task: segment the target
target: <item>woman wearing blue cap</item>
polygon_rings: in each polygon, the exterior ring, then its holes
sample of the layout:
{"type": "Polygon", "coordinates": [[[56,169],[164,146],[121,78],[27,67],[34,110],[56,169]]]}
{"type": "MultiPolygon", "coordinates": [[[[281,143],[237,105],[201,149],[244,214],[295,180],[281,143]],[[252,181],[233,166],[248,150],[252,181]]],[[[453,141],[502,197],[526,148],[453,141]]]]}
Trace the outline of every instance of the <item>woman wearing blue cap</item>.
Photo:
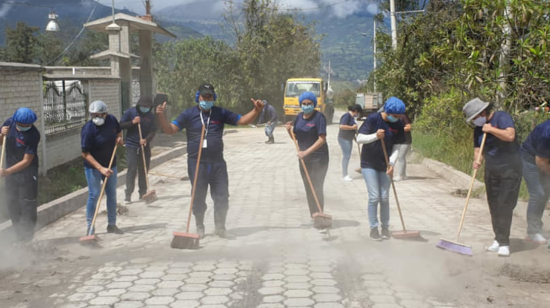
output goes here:
{"type": "MultiPolygon", "coordinates": [[[[323,187],[329,163],[329,156],[328,147],[326,141],[326,120],[324,115],[314,109],[317,105],[317,97],[311,92],[304,92],[299,97],[299,101],[302,111],[296,116],[293,126],[291,122],[286,122],[286,128],[289,134],[293,133],[296,137],[300,151],[298,155],[304,161],[322,210],[324,207],[324,200],[323,187]]],[[[309,185],[303,166],[300,163],[300,170],[306,192],[310,212],[311,216],[318,211],[314,196],[309,185]]]]}
{"type": "Polygon", "coordinates": [[[361,156],[361,163],[362,173],[368,189],[368,211],[370,227],[370,238],[377,241],[390,238],[389,227],[390,212],[389,209],[389,199],[390,177],[393,176],[393,167],[399,155],[399,144],[405,143],[405,136],[403,123],[399,120],[405,112],[405,104],[399,99],[395,97],[391,97],[386,101],[383,111],[369,115],[360,128],[358,132],[357,142],[363,145],[361,156]],[[380,139],[383,139],[386,148],[386,152],[392,154],[389,158],[389,167],[386,163],[382,146],[380,139]],[[382,236],[379,232],[378,205],[380,203],[380,216],[382,231],[382,236]]]}
{"type": "Polygon", "coordinates": [[[6,162],[6,167],[0,165],[0,177],[6,177],[6,192],[9,211],[16,237],[19,242],[27,242],[33,239],[34,235],[34,231],[37,219],[37,194],[38,188],[37,184],[39,163],[37,153],[40,140],[40,134],[33,124],[37,119],[36,114],[29,108],[24,107],[17,109],[13,116],[5,121],[1,129],[0,145],[5,146],[6,162]]]}

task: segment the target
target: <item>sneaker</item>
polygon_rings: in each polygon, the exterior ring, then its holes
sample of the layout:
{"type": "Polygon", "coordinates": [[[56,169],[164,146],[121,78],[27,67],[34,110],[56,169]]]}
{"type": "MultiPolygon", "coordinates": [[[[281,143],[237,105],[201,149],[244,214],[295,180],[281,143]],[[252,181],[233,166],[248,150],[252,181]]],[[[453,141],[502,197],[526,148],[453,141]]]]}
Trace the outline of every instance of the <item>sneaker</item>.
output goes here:
{"type": "Polygon", "coordinates": [[[498,256],[503,257],[509,257],[510,255],[510,251],[509,246],[500,246],[498,250],[498,256]]]}
{"type": "Polygon", "coordinates": [[[495,252],[499,251],[499,247],[500,247],[499,243],[495,240],[491,246],[489,246],[485,247],[486,251],[495,252]]]}
{"type": "Polygon", "coordinates": [[[107,233],[122,234],[124,234],[124,232],[115,225],[108,225],[107,229],[107,233]]]}
{"type": "Polygon", "coordinates": [[[539,233],[534,233],[536,234],[528,234],[526,238],[525,239],[526,241],[535,243],[540,244],[544,244],[548,241],[539,233]]]}
{"type": "Polygon", "coordinates": [[[216,235],[222,238],[227,239],[234,239],[235,237],[235,236],[225,229],[216,229],[215,232],[216,235]]]}
{"type": "Polygon", "coordinates": [[[391,236],[388,228],[382,228],[381,238],[384,240],[387,240],[391,238],[391,236]]]}
{"type": "Polygon", "coordinates": [[[377,241],[381,241],[381,236],[380,236],[378,228],[372,228],[370,232],[370,238],[373,240],[377,241]]]}
{"type": "Polygon", "coordinates": [[[205,229],[204,225],[199,225],[201,226],[197,226],[197,234],[198,234],[200,239],[203,239],[205,236],[205,229]]]}
{"type": "Polygon", "coordinates": [[[124,204],[129,205],[127,204],[131,204],[131,200],[128,198],[126,199],[124,199],[124,204]]]}
{"type": "Polygon", "coordinates": [[[326,229],[320,229],[317,231],[321,234],[327,234],[328,232],[328,230],[326,229]]]}
{"type": "Polygon", "coordinates": [[[351,182],[353,181],[353,177],[352,179],[349,175],[347,175],[343,177],[343,180],[347,182],[351,182]]]}
{"type": "Polygon", "coordinates": [[[401,177],[397,177],[393,178],[394,183],[395,182],[398,182],[403,181],[403,178],[401,177]]]}

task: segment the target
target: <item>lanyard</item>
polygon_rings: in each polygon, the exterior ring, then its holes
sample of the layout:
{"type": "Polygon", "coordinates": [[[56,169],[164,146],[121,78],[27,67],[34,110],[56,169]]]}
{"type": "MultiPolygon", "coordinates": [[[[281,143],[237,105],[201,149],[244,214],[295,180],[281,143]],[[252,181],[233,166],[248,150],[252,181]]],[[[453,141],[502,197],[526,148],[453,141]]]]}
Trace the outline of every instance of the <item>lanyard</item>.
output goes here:
{"type": "MultiPolygon", "coordinates": [[[[211,115],[212,111],[210,111],[209,116],[207,120],[206,128],[205,133],[205,139],[208,133],[210,123],[211,115]]],[[[205,125],[203,117],[202,113],[203,114],[202,110],[201,109],[200,114],[201,122],[203,126],[205,125]]]]}

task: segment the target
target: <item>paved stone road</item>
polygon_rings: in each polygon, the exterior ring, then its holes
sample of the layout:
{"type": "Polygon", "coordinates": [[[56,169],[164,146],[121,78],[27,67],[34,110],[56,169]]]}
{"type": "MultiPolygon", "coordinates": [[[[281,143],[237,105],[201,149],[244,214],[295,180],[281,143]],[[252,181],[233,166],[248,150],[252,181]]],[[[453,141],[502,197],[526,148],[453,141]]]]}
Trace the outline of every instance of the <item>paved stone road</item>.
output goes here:
{"type": "MultiPolygon", "coordinates": [[[[512,258],[504,259],[483,251],[483,246],[493,241],[487,206],[483,200],[473,200],[461,241],[473,245],[475,257],[465,257],[436,249],[435,245],[441,236],[451,239],[457,226],[464,200],[449,193],[457,189],[420,165],[410,164],[410,180],[396,184],[407,225],[410,229],[421,231],[424,241],[391,240],[373,243],[368,237],[366,185],[358,173],[352,174],[356,181],[343,183],[340,176],[340,152],[336,139],[338,126],[328,127],[331,161],[325,187],[326,211],[334,216],[333,227],[327,235],[321,234],[311,227],[294,147],[281,126],[275,132],[277,144],[265,146],[263,129],[239,129],[237,133],[227,134],[225,154],[230,174],[230,206],[228,229],[238,237],[234,240],[226,240],[213,236],[213,220],[211,206],[207,213],[207,235],[198,251],[172,250],[169,246],[173,231],[182,230],[186,222],[190,195],[190,182],[151,176],[151,182],[160,198],[152,207],[138,201],[129,206],[129,212],[119,217],[119,226],[127,232],[121,236],[99,233],[101,248],[91,249],[79,246],[76,240],[85,233],[84,210],[80,210],[41,230],[31,247],[13,250],[3,259],[0,271],[0,307],[93,307],[252,308],[312,307],[317,308],[372,308],[531,307],[548,307],[550,303],[550,286],[542,284],[515,281],[506,276],[536,277],[538,269],[549,269],[547,248],[524,244],[522,240],[524,228],[524,204],[519,204],[514,224],[512,258]],[[538,266],[535,272],[530,266],[538,266]]],[[[186,157],[181,157],[157,167],[152,171],[185,176],[186,157]]],[[[392,229],[400,230],[399,221],[392,196],[392,229]]],[[[106,214],[98,218],[97,229],[103,233],[106,225],[106,214]]],[[[355,150],[350,166],[358,166],[358,158],[355,150]]],[[[122,201],[123,188],[119,188],[119,197],[122,201]]]]}

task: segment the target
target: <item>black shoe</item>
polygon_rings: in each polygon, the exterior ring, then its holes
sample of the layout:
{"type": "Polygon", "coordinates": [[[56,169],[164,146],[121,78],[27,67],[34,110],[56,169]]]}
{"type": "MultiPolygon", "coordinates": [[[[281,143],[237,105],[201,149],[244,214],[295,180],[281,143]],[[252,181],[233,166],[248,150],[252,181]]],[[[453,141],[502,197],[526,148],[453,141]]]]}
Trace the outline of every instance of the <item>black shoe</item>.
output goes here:
{"type": "Polygon", "coordinates": [[[268,141],[264,142],[267,144],[274,144],[274,138],[269,138],[268,141]]]}
{"type": "Polygon", "coordinates": [[[370,238],[373,240],[377,241],[381,241],[382,239],[379,233],[378,228],[372,228],[370,232],[370,238]]]}
{"type": "Polygon", "coordinates": [[[222,238],[229,239],[234,239],[235,237],[234,235],[229,232],[225,229],[216,229],[215,232],[216,235],[222,238]]]}
{"type": "Polygon", "coordinates": [[[204,225],[201,225],[197,226],[197,233],[200,239],[203,239],[205,236],[205,229],[204,225]]]}
{"type": "Polygon", "coordinates": [[[115,225],[108,225],[107,229],[107,233],[124,234],[124,232],[115,225]]]}
{"type": "Polygon", "coordinates": [[[382,228],[381,238],[384,240],[390,239],[391,237],[391,233],[390,235],[389,229],[385,228],[382,228]]]}

